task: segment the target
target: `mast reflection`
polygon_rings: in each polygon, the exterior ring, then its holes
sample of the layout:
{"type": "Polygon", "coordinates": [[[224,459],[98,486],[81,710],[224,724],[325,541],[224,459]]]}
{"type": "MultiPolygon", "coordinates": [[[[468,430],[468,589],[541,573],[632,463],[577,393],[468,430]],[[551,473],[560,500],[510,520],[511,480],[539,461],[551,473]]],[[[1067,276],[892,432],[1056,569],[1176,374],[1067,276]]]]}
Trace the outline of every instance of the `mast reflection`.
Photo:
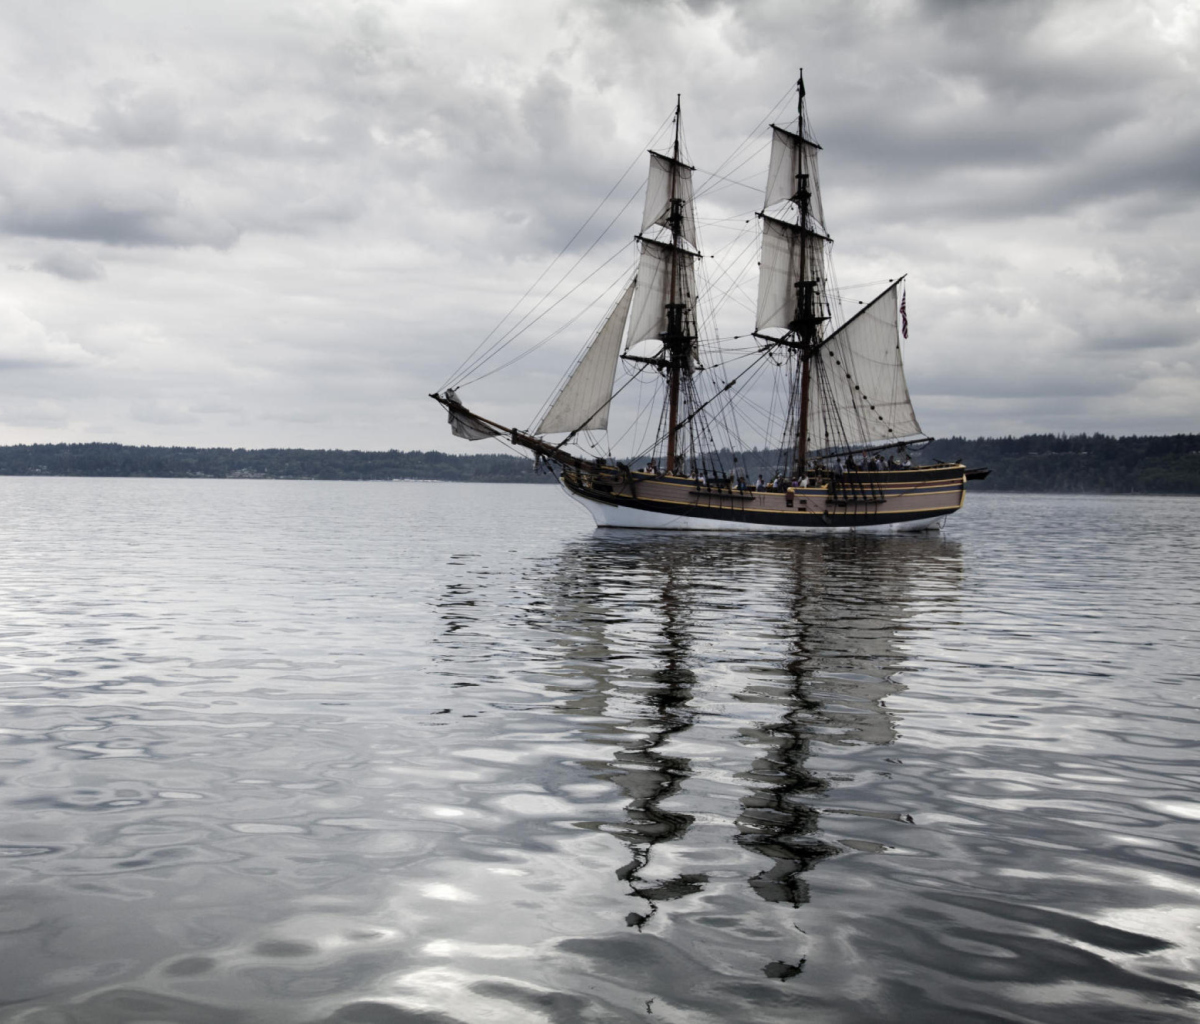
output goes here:
{"type": "Polygon", "coordinates": [[[690,706],[697,677],[687,663],[692,648],[687,628],[687,594],[678,568],[668,561],[662,568],[660,643],[656,645],[660,665],[653,671],[642,703],[644,714],[637,726],[644,737],[615,754],[613,770],[605,775],[629,797],[622,837],[632,852],[632,859],[617,871],[617,877],[630,883],[631,892],[649,903],[650,914],[628,913],[626,923],[639,928],[657,911],[658,904],[699,890],[708,877],[701,874],[684,874],[656,882],[642,878],[656,844],[681,838],[695,820],[693,815],[666,810],[660,805],[679,791],[682,781],[692,774],[691,760],[663,751],[672,737],[692,727],[696,715],[690,706]]]}
{"type": "Polygon", "coordinates": [[[790,550],[778,595],[787,615],[781,624],[787,646],[781,675],[770,683],[750,686],[738,698],[779,705],[782,714],[772,723],[741,730],[744,741],[764,749],[741,776],[754,787],[742,799],[735,840],[745,848],[770,859],[773,865],[748,880],[752,889],[764,900],[798,906],[809,900],[809,888],[801,875],[842,848],[819,837],[819,813],[810,800],[828,788],[829,782],[808,768],[813,737],[819,734],[825,742],[861,741],[882,744],[894,740],[891,720],[882,701],[901,687],[895,681],[894,635],[904,611],[906,590],[903,568],[912,548],[895,549],[895,538],[830,538],[822,546],[800,545],[790,550]]]}
{"type": "MultiPolygon", "coordinates": [[[[961,570],[958,546],[935,535],[906,538],[838,537],[794,539],[603,534],[571,545],[560,554],[548,607],[563,613],[556,625],[569,640],[564,664],[574,683],[563,711],[588,713],[582,730],[612,753],[588,767],[624,794],[622,821],[579,823],[615,834],[632,856],[616,873],[645,904],[625,917],[629,926],[643,927],[664,902],[704,890],[708,874],[654,872],[655,854],[687,837],[701,809],[711,823],[717,808],[688,800],[687,780],[696,773],[687,735],[702,719],[696,702],[718,703],[747,724],[733,726],[705,766],[723,758],[744,791],[724,817],[734,843],[767,862],[743,883],[761,900],[798,908],[810,899],[805,873],[855,843],[838,844],[823,835],[818,800],[832,782],[811,767],[814,742],[822,747],[891,744],[896,733],[884,699],[902,689],[896,678],[902,656],[898,636],[922,593],[957,583],[961,570]],[[613,726],[634,739],[613,750],[613,726]],[[748,763],[743,754],[747,746],[756,749],[748,763]]],[[[766,973],[783,979],[799,972],[803,962],[767,964],[766,973]]]]}
{"type": "MultiPolygon", "coordinates": [[[[605,762],[592,766],[597,777],[616,785],[625,797],[624,819],[618,823],[583,823],[618,836],[628,848],[629,860],[615,870],[617,878],[628,884],[630,894],[645,902],[639,910],[627,913],[626,924],[640,929],[657,911],[659,904],[699,891],[708,878],[703,873],[682,873],[666,878],[648,875],[655,846],[683,838],[695,820],[693,815],[663,807],[693,773],[691,759],[667,750],[674,739],[693,727],[696,716],[692,703],[697,677],[691,665],[693,644],[690,629],[693,596],[688,549],[671,543],[634,544],[618,542],[578,544],[567,557],[571,572],[553,603],[556,608],[573,607],[586,615],[575,622],[572,666],[581,669],[579,654],[605,650],[603,681],[592,675],[598,685],[584,693],[575,693],[566,710],[577,713],[585,707],[610,728],[614,723],[628,740],[605,762]],[[601,627],[602,633],[579,628],[580,624],[601,627]]],[[[612,745],[611,730],[605,727],[606,743],[612,745]]]]}

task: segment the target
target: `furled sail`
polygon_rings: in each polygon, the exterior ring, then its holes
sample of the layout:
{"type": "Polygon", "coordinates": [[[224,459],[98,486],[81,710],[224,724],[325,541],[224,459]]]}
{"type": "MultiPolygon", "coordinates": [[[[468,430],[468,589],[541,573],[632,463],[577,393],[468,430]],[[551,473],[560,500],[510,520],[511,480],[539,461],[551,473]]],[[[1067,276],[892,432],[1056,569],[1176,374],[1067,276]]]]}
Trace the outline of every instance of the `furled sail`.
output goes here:
{"type": "Polygon", "coordinates": [[[808,229],[825,235],[823,210],[820,194],[817,166],[818,145],[794,133],[772,125],[773,132],[764,208],[768,208],[783,201],[795,201],[799,191],[801,175],[807,176],[808,188],[810,193],[808,229]]]}
{"type": "Polygon", "coordinates": [[[763,215],[762,220],[763,234],[756,322],[756,331],[771,328],[791,328],[797,309],[797,283],[803,279],[817,282],[814,306],[821,307],[824,302],[825,259],[824,248],[825,240],[822,236],[804,232],[796,225],[763,215]]]}
{"type": "Polygon", "coordinates": [[[468,411],[459,400],[456,391],[448,388],[445,393],[446,405],[451,432],[456,436],[468,440],[480,440],[496,436],[502,433],[496,426],[468,411]]]}
{"type": "Polygon", "coordinates": [[[669,226],[671,214],[672,187],[674,186],[674,198],[682,201],[680,235],[694,247],[698,245],[693,204],[692,168],[681,162],[651,151],[650,171],[647,186],[642,228],[643,232],[654,225],[669,226]]]}
{"type": "Polygon", "coordinates": [[[675,300],[685,305],[684,322],[693,324],[696,297],[694,255],[669,244],[643,238],[637,276],[637,284],[630,314],[626,350],[637,343],[650,339],[659,339],[667,330],[667,305],[675,300]],[[679,299],[672,298],[672,277],[674,277],[674,293],[679,299]]]}
{"type": "Polygon", "coordinates": [[[631,282],[609,314],[550,408],[534,432],[540,434],[584,430],[601,430],[606,428],[620,346],[636,283],[631,282]]]}
{"type": "Polygon", "coordinates": [[[830,335],[813,358],[808,427],[808,449],[814,453],[868,448],[924,436],[914,413],[905,378],[900,349],[898,292],[901,284],[897,282],[830,335]]]}

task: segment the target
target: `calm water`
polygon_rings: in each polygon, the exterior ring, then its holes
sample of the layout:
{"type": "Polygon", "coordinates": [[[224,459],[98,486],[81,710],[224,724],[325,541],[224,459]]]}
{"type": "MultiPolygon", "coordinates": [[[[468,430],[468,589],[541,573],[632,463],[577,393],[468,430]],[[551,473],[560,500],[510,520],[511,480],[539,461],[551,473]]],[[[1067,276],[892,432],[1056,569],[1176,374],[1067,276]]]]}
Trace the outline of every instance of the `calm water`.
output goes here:
{"type": "Polygon", "coordinates": [[[1200,757],[1200,500],[973,495],[941,536],[812,539],[596,533],[584,513],[550,486],[0,478],[0,1020],[24,1024],[526,1022],[1194,1021],[1200,1013],[1200,757]]]}

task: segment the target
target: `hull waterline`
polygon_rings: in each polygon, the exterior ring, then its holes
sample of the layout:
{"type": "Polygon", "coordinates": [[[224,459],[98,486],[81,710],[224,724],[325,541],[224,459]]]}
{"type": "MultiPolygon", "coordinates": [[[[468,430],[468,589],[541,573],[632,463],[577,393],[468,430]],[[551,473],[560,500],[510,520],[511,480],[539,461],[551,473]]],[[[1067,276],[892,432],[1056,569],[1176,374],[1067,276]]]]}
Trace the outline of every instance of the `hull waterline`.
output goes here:
{"type": "Polygon", "coordinates": [[[663,478],[644,473],[602,470],[592,473],[564,472],[560,479],[564,489],[590,513],[598,527],[632,529],[790,533],[895,533],[939,529],[947,516],[961,507],[964,483],[962,466],[879,473],[857,473],[807,486],[771,491],[712,487],[682,478],[663,478]]]}
{"type": "Polygon", "coordinates": [[[834,525],[777,525],[742,521],[718,520],[678,514],[666,514],[644,509],[605,504],[573,492],[565,486],[565,491],[591,514],[598,528],[643,529],[653,530],[747,532],[785,534],[819,534],[852,533],[888,534],[902,532],[918,532],[942,529],[948,512],[930,517],[893,523],[838,526],[834,525]]]}

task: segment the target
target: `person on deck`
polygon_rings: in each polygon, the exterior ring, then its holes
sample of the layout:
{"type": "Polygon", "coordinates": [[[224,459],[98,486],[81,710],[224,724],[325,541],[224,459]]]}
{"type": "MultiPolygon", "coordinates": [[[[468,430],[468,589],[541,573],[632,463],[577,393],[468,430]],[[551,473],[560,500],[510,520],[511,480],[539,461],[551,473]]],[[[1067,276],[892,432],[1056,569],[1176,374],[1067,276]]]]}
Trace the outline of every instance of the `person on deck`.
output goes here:
{"type": "Polygon", "coordinates": [[[743,493],[746,487],[746,475],[744,466],[740,465],[735,457],[733,461],[734,469],[734,476],[736,480],[736,487],[739,494],[743,493]]]}

